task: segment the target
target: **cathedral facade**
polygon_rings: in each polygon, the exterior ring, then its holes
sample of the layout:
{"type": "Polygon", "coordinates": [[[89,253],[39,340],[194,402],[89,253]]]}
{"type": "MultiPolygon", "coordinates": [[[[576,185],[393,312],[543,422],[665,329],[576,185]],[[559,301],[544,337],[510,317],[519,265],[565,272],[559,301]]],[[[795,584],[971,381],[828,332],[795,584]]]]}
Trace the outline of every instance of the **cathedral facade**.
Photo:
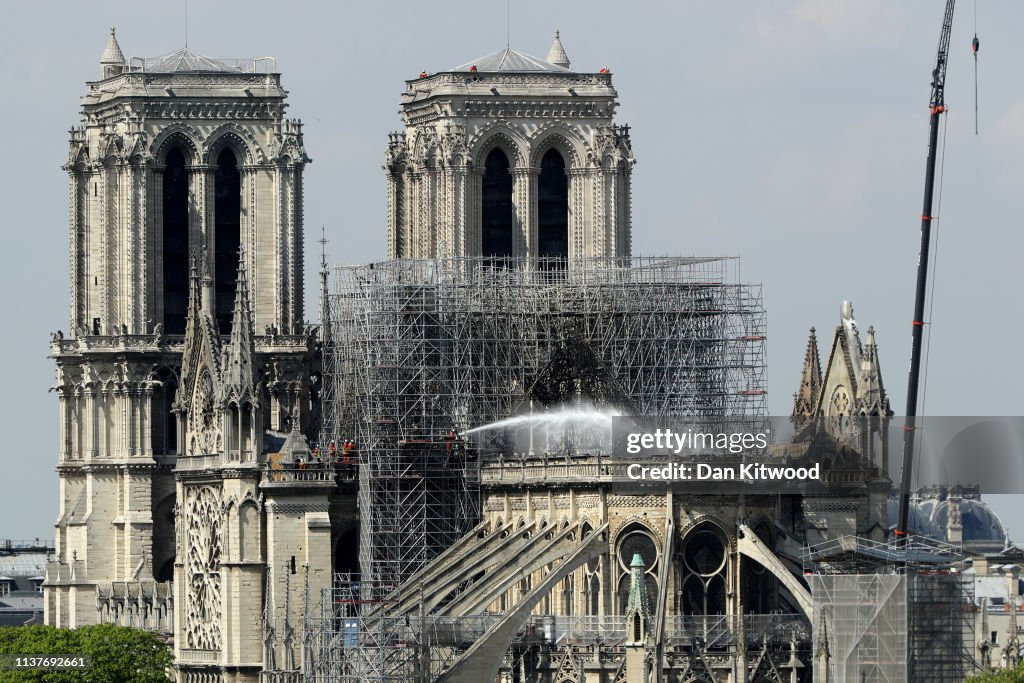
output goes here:
{"type": "MultiPolygon", "coordinates": [[[[609,70],[575,71],[557,35],[545,60],[507,48],[464,65],[407,81],[402,100],[403,131],[390,135],[386,152],[388,261],[352,271],[354,309],[316,329],[306,324],[302,296],[304,151],[301,122],[285,117],[286,93],[272,61],[214,60],[187,49],[157,59],[125,59],[112,31],[97,80],[87,84],[79,125],[69,133],[71,326],[52,340],[60,415],[60,511],[45,586],[47,623],[66,627],[109,621],[172,634],[178,680],[188,682],[375,680],[629,683],[654,680],[717,682],[808,680],[810,600],[798,566],[801,543],[886,532],[884,452],[859,460],[834,497],[628,494],[598,453],[482,445],[460,436],[479,422],[585,403],[656,415],[729,412],[763,404],[763,325],[759,300],[729,319],[749,291],[726,282],[719,259],[643,259],[632,256],[630,190],[633,159],[628,127],[614,122],[617,96],[609,70]],[[343,593],[349,605],[372,605],[352,616],[334,612],[343,593]],[[339,449],[310,447],[321,432],[339,449]],[[449,519],[431,516],[438,499],[449,519]]],[[[888,413],[872,333],[862,347],[851,313],[842,319],[824,374],[813,338],[793,418],[888,413]]]]}

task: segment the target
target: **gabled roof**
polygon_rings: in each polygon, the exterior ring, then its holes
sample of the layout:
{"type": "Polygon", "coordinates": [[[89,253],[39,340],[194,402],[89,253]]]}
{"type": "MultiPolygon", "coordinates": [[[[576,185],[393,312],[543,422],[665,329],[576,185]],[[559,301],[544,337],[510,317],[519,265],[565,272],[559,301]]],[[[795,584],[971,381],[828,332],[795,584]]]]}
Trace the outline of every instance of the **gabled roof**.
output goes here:
{"type": "Polygon", "coordinates": [[[510,48],[506,48],[451,69],[456,72],[469,72],[474,65],[478,72],[540,72],[571,73],[570,69],[524,53],[510,48]]]}

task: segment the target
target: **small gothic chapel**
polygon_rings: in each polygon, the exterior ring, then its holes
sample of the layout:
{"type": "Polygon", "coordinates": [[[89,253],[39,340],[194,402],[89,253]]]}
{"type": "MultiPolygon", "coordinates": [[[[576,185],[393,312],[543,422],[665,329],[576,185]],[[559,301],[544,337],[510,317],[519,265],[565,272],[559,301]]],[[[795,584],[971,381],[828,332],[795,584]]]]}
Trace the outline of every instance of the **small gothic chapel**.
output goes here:
{"type": "Polygon", "coordinates": [[[124,58],[113,29],[100,61],[98,79],[89,83],[81,102],[81,124],[71,129],[66,170],[70,180],[70,328],[52,338],[60,413],[60,505],[56,528],[56,555],[46,572],[46,622],[60,627],[109,622],[172,633],[180,681],[256,680],[260,669],[297,667],[303,594],[330,582],[333,544],[329,508],[352,511],[355,503],[325,472],[284,470],[270,478],[267,453],[310,459],[307,437],[318,419],[316,332],[305,321],[303,306],[303,169],[310,160],[303,147],[302,123],[286,117],[286,94],[272,60],[214,60],[186,48],[159,58],[124,58]]]}

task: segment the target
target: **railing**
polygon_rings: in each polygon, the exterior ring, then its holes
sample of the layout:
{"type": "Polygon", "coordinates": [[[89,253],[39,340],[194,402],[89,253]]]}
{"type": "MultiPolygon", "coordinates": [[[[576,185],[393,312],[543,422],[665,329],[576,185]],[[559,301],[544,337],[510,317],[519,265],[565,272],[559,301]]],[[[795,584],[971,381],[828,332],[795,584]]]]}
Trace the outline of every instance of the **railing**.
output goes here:
{"type": "MultiPolygon", "coordinates": [[[[498,466],[492,465],[486,465],[481,470],[480,477],[482,483],[514,483],[550,480],[569,481],[573,480],[584,481],[594,481],[600,479],[608,479],[610,474],[609,465],[586,464],[542,463],[534,463],[524,464],[511,461],[498,466]]],[[[615,469],[623,469],[622,475],[626,475],[623,466],[615,469]]]]}
{"type": "Polygon", "coordinates": [[[299,671],[267,671],[265,670],[260,672],[260,683],[306,683],[307,679],[306,675],[299,671]]]}
{"type": "Polygon", "coordinates": [[[4,539],[0,540],[0,551],[55,551],[55,542],[51,539],[41,539],[37,538],[32,540],[22,540],[4,539]]]}
{"type": "Polygon", "coordinates": [[[336,463],[332,465],[325,463],[310,463],[300,467],[264,468],[264,480],[271,483],[316,482],[351,483],[358,481],[358,467],[355,463],[348,464],[336,463]]]}
{"type": "Polygon", "coordinates": [[[217,662],[220,655],[220,650],[208,650],[182,649],[180,652],[179,662],[184,663],[213,663],[217,662]]]}
{"type": "MultiPolygon", "coordinates": [[[[666,617],[664,639],[669,646],[680,647],[699,645],[710,648],[730,646],[742,639],[749,643],[769,641],[773,642],[808,641],[811,637],[809,624],[802,615],[780,613],[737,616],[715,615],[679,615],[666,617]]],[[[390,647],[401,644],[412,645],[423,641],[432,646],[467,647],[481,637],[506,615],[500,612],[453,617],[449,616],[405,616],[385,619],[377,623],[373,633],[360,632],[363,622],[357,617],[336,617],[331,628],[342,631],[341,641],[348,647],[380,641],[390,647]]],[[[572,645],[620,645],[626,638],[626,621],[623,615],[586,616],[533,615],[523,625],[516,636],[519,641],[545,641],[559,646],[572,645]]]]}
{"type": "Polygon", "coordinates": [[[685,646],[699,644],[709,648],[724,647],[734,643],[740,638],[742,626],[742,635],[747,642],[760,642],[766,639],[779,642],[809,640],[811,636],[807,620],[799,614],[752,614],[743,616],[709,615],[699,615],[671,616],[666,618],[664,638],[666,643],[672,646],[685,646]]]}
{"type": "MultiPolygon", "coordinates": [[[[211,58],[193,52],[183,57],[195,65],[193,69],[201,73],[216,72],[222,69],[242,73],[257,74],[276,74],[276,59],[272,57],[242,58],[211,58]]],[[[178,52],[156,57],[131,57],[125,72],[150,72],[154,69],[163,67],[168,60],[181,59],[178,52]]],[[[156,71],[152,73],[167,73],[164,71],[156,71]]]]}

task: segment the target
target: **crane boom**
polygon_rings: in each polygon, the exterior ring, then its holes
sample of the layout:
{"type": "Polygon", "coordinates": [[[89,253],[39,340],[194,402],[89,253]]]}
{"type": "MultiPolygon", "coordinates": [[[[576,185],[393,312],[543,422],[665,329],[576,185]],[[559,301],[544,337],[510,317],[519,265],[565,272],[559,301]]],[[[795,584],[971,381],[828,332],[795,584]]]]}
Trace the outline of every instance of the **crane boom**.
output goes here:
{"type": "Polygon", "coordinates": [[[903,460],[900,488],[899,511],[896,535],[904,538],[908,532],[910,490],[917,421],[917,408],[927,284],[928,262],[929,254],[939,126],[940,117],[945,111],[944,94],[946,71],[955,0],[947,0],[937,53],[936,66],[932,73],[932,87],[930,103],[930,128],[923,208],[921,218],[921,236],[914,313],[912,324],[912,348],[908,382],[907,405],[905,414],[903,460]]]}

